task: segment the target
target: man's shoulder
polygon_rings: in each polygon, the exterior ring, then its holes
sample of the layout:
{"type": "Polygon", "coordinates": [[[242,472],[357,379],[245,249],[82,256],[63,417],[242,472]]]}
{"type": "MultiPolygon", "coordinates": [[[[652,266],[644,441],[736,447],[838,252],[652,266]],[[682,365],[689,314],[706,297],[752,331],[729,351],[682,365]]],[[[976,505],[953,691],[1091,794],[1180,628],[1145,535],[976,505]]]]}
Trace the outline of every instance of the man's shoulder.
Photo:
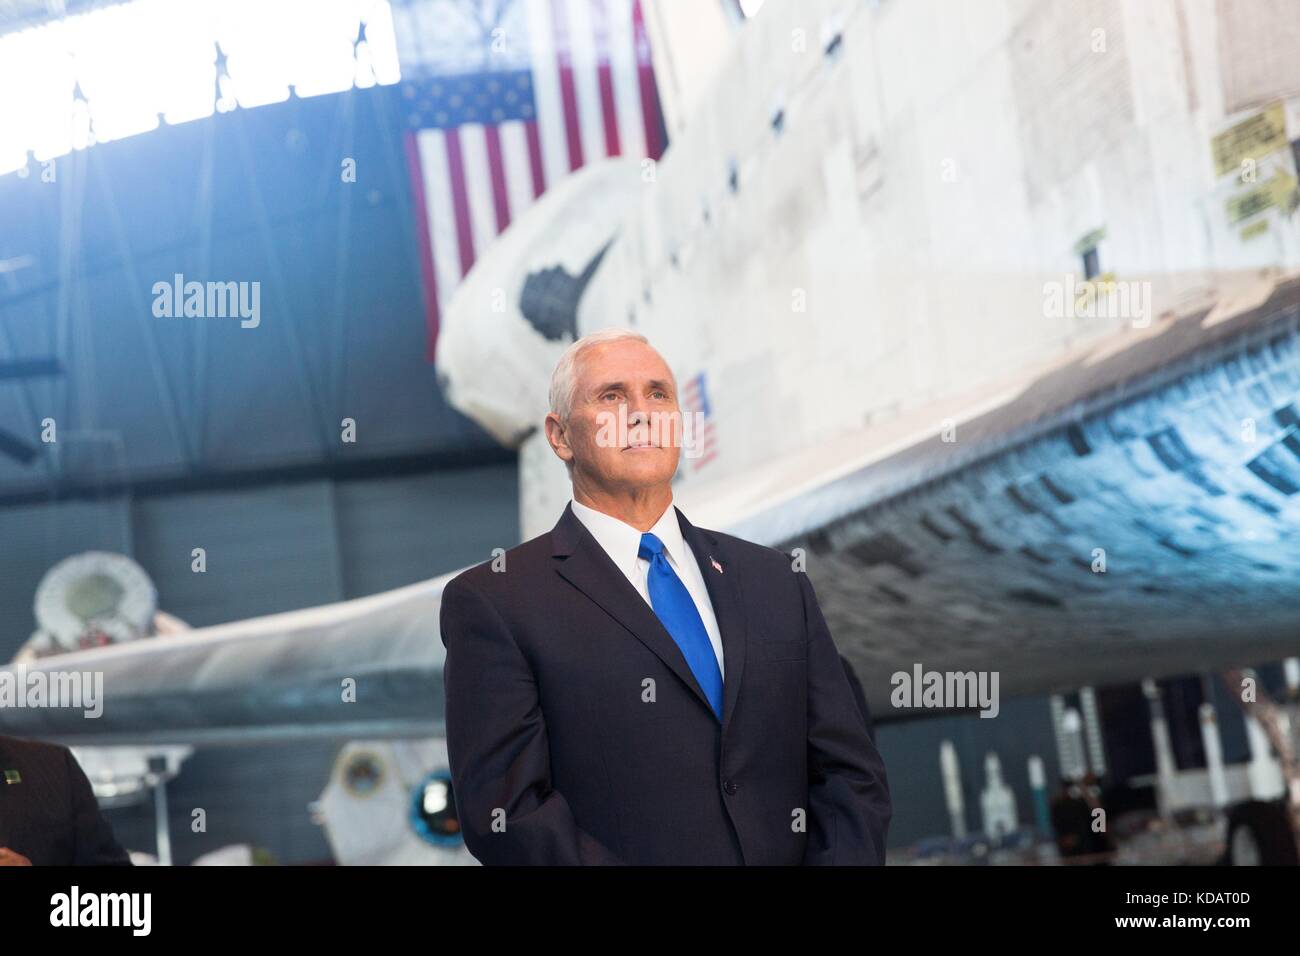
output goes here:
{"type": "Polygon", "coordinates": [[[69,749],[63,745],[41,741],[0,735],[0,756],[10,760],[26,762],[31,765],[55,766],[65,763],[68,759],[69,749]]]}
{"type": "Polygon", "coordinates": [[[790,572],[793,568],[794,554],[780,549],[750,541],[736,536],[705,528],[698,528],[707,538],[711,537],[718,542],[719,548],[742,566],[764,572],[790,572]]]}
{"type": "Polygon", "coordinates": [[[549,563],[552,552],[552,532],[548,531],[509,549],[495,551],[491,558],[465,569],[448,581],[444,588],[444,593],[468,590],[487,596],[507,590],[544,567],[549,563]]]}

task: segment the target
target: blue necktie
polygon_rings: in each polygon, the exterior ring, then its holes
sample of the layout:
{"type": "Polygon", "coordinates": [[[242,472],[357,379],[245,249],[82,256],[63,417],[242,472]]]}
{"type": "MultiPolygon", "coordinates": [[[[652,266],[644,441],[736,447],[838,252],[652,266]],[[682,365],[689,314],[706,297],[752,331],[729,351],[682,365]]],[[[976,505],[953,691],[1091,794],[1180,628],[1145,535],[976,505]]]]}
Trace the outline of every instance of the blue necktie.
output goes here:
{"type": "Polygon", "coordinates": [[[652,608],[681,650],[691,670],[707,697],[717,717],[722,719],[723,682],[718,661],[699,611],[685,586],[671,567],[663,550],[663,544],[654,534],[647,532],[642,535],[638,555],[650,562],[647,581],[652,608]]]}

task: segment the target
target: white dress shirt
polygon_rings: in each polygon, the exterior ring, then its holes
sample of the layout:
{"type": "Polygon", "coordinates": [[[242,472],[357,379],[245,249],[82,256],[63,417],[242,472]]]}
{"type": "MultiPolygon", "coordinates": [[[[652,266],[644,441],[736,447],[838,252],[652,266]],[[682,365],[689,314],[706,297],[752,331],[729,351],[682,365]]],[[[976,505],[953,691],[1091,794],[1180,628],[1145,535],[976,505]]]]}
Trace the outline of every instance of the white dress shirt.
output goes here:
{"type": "MultiPolygon", "coordinates": [[[[684,585],[693,600],[703,622],[724,679],[723,650],[718,624],[699,563],[684,540],[675,508],[671,503],[650,531],[662,542],[664,553],[670,566],[684,585]]],[[[642,532],[629,524],[573,500],[571,504],[574,513],[653,610],[648,589],[649,561],[639,556],[642,532]]]]}

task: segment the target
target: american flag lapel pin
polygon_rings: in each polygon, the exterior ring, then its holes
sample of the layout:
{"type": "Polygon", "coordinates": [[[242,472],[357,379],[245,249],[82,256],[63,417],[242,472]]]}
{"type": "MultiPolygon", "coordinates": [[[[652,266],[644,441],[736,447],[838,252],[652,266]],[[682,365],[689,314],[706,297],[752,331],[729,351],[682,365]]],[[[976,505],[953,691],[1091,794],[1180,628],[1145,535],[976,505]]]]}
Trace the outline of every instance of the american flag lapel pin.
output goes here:
{"type": "Polygon", "coordinates": [[[710,555],[710,562],[713,568],[719,573],[723,573],[723,569],[720,563],[714,558],[710,555]]]}

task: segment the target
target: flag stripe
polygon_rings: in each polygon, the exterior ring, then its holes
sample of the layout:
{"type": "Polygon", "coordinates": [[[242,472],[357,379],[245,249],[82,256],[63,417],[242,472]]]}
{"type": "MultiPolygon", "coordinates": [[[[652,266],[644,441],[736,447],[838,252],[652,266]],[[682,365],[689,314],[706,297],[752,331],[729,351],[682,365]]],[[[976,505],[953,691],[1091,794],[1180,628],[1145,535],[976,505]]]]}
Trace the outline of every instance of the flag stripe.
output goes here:
{"type": "Polygon", "coordinates": [[[659,121],[659,107],[651,62],[651,52],[640,0],[632,0],[633,34],[641,103],[641,113],[645,132],[646,154],[657,160],[661,155],[663,147],[660,136],[659,121]]]}
{"type": "Polygon", "coordinates": [[[546,188],[546,178],[544,168],[541,141],[537,121],[530,121],[525,124],[525,130],[528,146],[528,157],[534,194],[534,198],[540,197],[546,188]]]}
{"type": "Polygon", "coordinates": [[[472,239],[471,265],[481,252],[486,249],[498,232],[495,224],[493,184],[489,166],[489,158],[484,126],[477,123],[467,123],[460,127],[460,142],[463,161],[466,200],[472,239]]]}
{"type": "Polygon", "coordinates": [[[606,139],[597,69],[598,65],[591,14],[591,0],[567,0],[567,18],[569,45],[574,73],[575,92],[578,105],[578,118],[585,162],[593,162],[606,157],[606,139]]]}
{"type": "Polygon", "coordinates": [[[506,180],[499,127],[495,126],[486,126],[484,132],[497,234],[504,231],[511,221],[510,204],[506,180]]]}
{"type": "Polygon", "coordinates": [[[563,0],[553,0],[548,4],[551,14],[554,42],[569,166],[569,171],[575,171],[584,164],[584,159],[580,128],[580,120],[573,72],[572,51],[565,9],[563,0]]]}
{"type": "Polygon", "coordinates": [[[538,148],[544,174],[541,178],[544,188],[559,181],[569,170],[569,164],[563,104],[552,25],[549,0],[530,0],[527,7],[534,96],[537,116],[534,132],[538,137],[538,148]]]}
{"type": "Polygon", "coordinates": [[[416,220],[417,238],[423,287],[422,291],[425,309],[426,339],[426,361],[433,361],[439,323],[438,285],[433,264],[432,237],[426,211],[427,207],[417,134],[411,130],[405,134],[404,142],[409,174],[412,182],[414,215],[416,220]]]}
{"type": "Polygon", "coordinates": [[[602,0],[606,15],[609,57],[612,70],[621,155],[637,157],[645,156],[645,137],[641,121],[640,93],[636,69],[631,6],[624,0],[602,0]]]}
{"type": "Polygon", "coordinates": [[[517,219],[532,203],[534,196],[530,158],[530,146],[527,136],[526,124],[517,120],[501,124],[499,135],[499,148],[501,155],[505,185],[506,200],[510,219],[517,219]]]}
{"type": "Polygon", "coordinates": [[[607,157],[620,155],[620,140],[610,55],[610,42],[607,5],[603,0],[594,0],[591,6],[598,78],[607,157]]]}
{"type": "Polygon", "coordinates": [[[469,208],[466,186],[463,155],[460,140],[460,128],[451,128],[444,131],[449,179],[451,190],[457,245],[462,276],[468,273],[474,261],[474,250],[469,208]]]}
{"type": "Polygon", "coordinates": [[[417,135],[425,188],[426,207],[429,224],[433,262],[437,283],[435,300],[440,311],[461,277],[459,246],[444,130],[424,130],[417,135]]]}

